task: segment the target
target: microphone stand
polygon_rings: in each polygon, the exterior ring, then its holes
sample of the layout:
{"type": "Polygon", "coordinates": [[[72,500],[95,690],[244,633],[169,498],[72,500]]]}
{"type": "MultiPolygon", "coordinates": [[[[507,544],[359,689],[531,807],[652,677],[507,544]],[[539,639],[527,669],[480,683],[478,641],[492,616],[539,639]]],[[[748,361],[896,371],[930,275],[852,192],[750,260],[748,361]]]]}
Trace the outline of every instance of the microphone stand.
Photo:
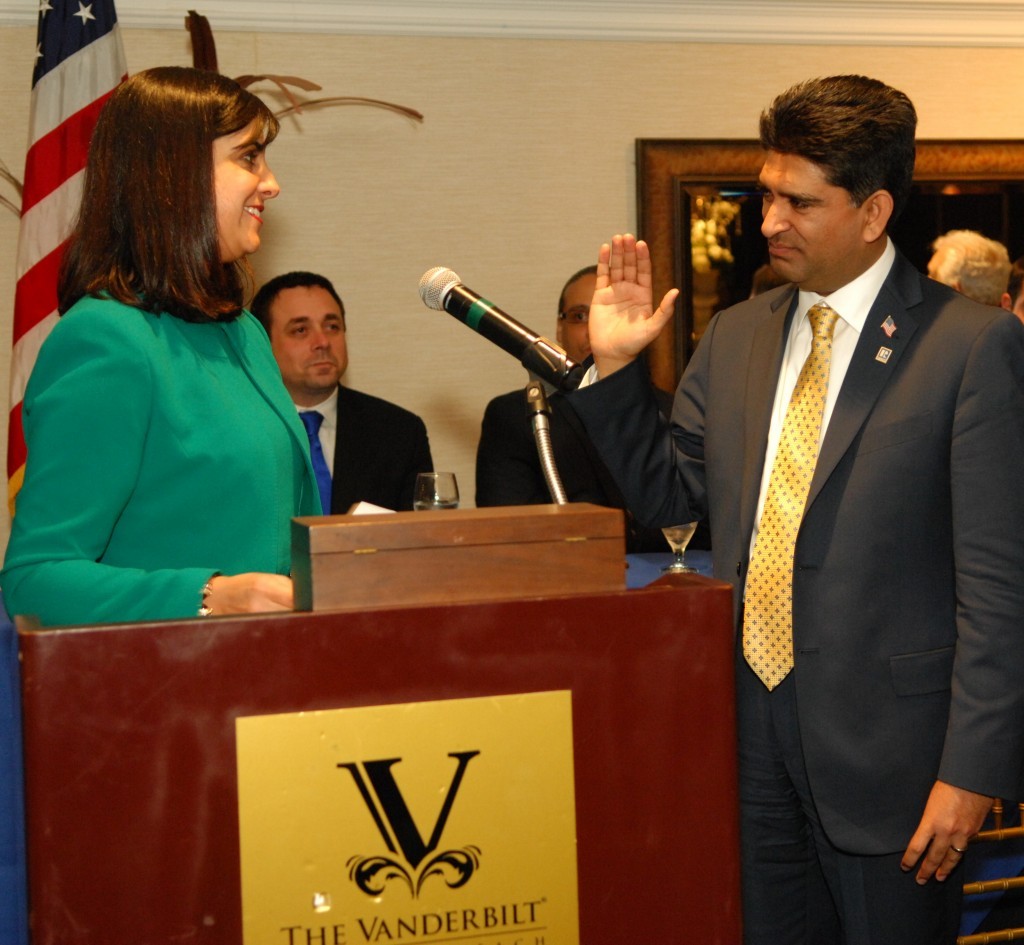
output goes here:
{"type": "Polygon", "coordinates": [[[526,387],[524,391],[542,471],[550,494],[557,505],[568,505],[568,500],[558,472],[551,443],[549,418],[551,413],[544,387],[540,381],[532,380],[526,387]]]}

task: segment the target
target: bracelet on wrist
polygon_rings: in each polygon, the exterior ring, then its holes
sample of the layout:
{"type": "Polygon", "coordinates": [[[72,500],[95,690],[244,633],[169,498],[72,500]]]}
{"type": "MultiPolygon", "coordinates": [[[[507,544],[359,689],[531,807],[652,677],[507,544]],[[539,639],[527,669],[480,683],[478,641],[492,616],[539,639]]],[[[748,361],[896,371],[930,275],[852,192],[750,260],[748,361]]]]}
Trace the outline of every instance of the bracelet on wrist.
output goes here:
{"type": "Polygon", "coordinates": [[[201,592],[200,605],[196,614],[200,617],[205,617],[212,616],[213,612],[209,604],[209,596],[211,593],[211,582],[219,574],[214,574],[203,586],[201,592]]]}

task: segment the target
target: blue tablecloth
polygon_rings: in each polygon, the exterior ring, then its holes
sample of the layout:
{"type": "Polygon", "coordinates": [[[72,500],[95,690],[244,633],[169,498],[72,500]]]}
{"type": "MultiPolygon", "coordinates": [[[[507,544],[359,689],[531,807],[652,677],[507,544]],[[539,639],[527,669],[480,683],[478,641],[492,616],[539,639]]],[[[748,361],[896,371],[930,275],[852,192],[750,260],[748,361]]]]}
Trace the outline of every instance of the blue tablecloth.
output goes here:
{"type": "Polygon", "coordinates": [[[24,802],[18,649],[16,632],[0,600],[0,842],[0,942],[15,945],[27,945],[28,940],[24,802]]]}
{"type": "MultiPolygon", "coordinates": [[[[661,577],[663,569],[674,561],[674,556],[670,551],[662,553],[640,553],[627,555],[627,588],[631,589],[643,587],[661,577]]],[[[710,577],[712,566],[710,550],[690,550],[685,553],[686,563],[705,576],[710,577]]]]}

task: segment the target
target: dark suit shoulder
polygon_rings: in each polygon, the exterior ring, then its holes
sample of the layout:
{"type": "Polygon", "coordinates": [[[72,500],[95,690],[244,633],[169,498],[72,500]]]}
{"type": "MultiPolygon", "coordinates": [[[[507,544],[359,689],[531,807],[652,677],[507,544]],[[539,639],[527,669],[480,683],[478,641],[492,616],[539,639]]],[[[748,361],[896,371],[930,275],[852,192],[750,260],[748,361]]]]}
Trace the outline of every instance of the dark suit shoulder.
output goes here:
{"type": "Polygon", "coordinates": [[[506,505],[544,503],[550,500],[537,454],[522,390],[513,390],[495,397],[487,403],[482,421],[476,459],[476,503],[478,507],[506,505]]]}
{"type": "Polygon", "coordinates": [[[748,324],[751,319],[756,320],[772,315],[780,309],[789,309],[797,295],[797,287],[791,283],[770,290],[754,297],[740,301],[717,313],[715,317],[717,321],[727,321],[748,324]]]}
{"type": "MultiPolygon", "coordinates": [[[[914,275],[919,283],[919,293],[914,304],[909,304],[896,288],[893,293],[906,307],[911,314],[922,322],[948,322],[954,326],[958,324],[969,334],[975,334],[990,322],[1001,320],[1017,320],[1013,314],[997,306],[983,304],[967,297],[953,289],[914,271],[914,275]]],[[[888,283],[883,288],[883,293],[890,287],[888,283]]]]}
{"type": "Polygon", "coordinates": [[[529,432],[529,416],[523,390],[516,389],[497,396],[487,403],[484,413],[483,422],[486,427],[495,426],[505,428],[513,427],[518,431],[525,430],[529,432]]]}
{"type": "Polygon", "coordinates": [[[417,414],[382,398],[349,388],[340,387],[338,403],[339,413],[343,410],[347,412],[380,418],[386,418],[385,422],[408,424],[425,427],[424,422],[417,414]]]}
{"type": "Polygon", "coordinates": [[[418,415],[384,399],[345,387],[340,387],[338,399],[338,432],[335,451],[332,511],[344,512],[356,501],[366,501],[394,510],[411,510],[415,480],[418,473],[432,470],[433,466],[426,426],[418,415]]]}

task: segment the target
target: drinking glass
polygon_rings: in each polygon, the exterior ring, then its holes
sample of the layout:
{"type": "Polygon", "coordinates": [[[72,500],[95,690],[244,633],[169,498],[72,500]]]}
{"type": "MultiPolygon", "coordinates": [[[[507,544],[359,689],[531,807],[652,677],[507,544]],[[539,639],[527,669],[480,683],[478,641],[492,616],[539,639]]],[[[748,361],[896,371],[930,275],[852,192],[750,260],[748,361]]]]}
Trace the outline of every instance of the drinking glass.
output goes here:
{"type": "Polygon", "coordinates": [[[675,556],[674,561],[661,570],[667,573],[697,573],[696,569],[685,565],[685,550],[697,527],[697,521],[684,524],[671,526],[662,528],[662,532],[675,556]]]}
{"type": "Polygon", "coordinates": [[[415,487],[413,507],[416,511],[439,509],[456,509],[459,504],[459,494],[455,474],[450,472],[418,473],[415,487]]]}

